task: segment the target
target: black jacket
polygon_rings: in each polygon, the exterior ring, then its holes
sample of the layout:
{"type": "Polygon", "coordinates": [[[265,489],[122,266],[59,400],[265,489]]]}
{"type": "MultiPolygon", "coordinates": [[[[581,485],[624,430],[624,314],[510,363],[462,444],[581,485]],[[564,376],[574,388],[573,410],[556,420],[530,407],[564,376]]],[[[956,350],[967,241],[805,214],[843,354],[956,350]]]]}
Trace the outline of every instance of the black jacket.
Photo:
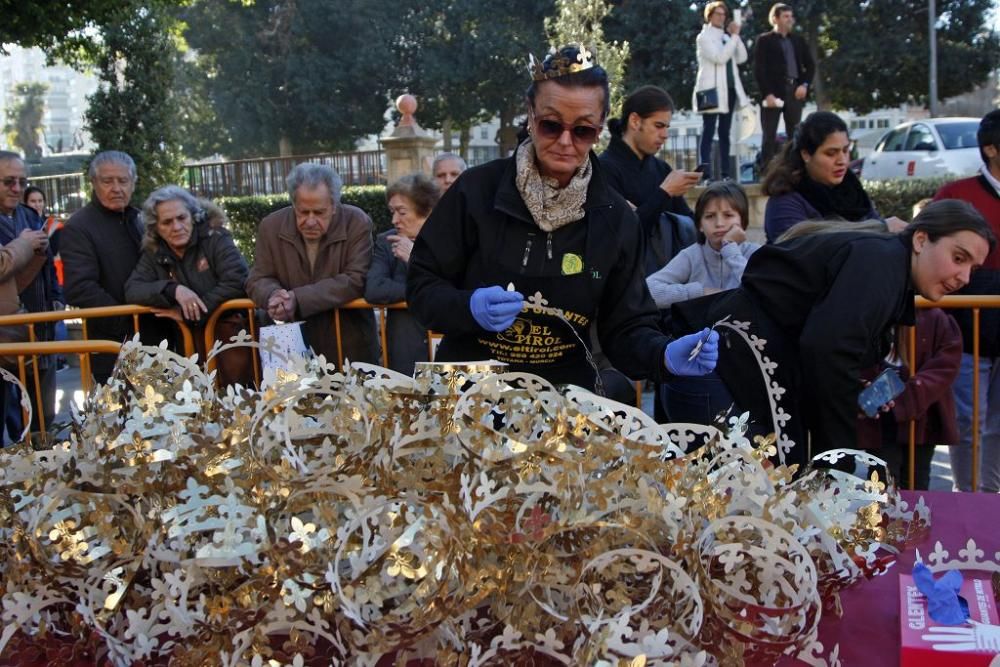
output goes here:
{"type": "MultiPolygon", "coordinates": [[[[615,367],[631,378],[658,377],[666,373],[662,356],[668,340],[656,327],[658,312],[648,292],[641,270],[642,240],[634,214],[623,198],[608,186],[596,155],[590,154],[593,170],[582,219],[546,235],[534,222],[515,185],[515,157],[499,160],[466,171],[441,199],[418,235],[411,256],[407,284],[407,301],[412,312],[425,327],[445,334],[436,357],[441,360],[477,360],[491,357],[486,341],[517,334],[513,329],[496,335],[479,328],[470,311],[470,297],[476,288],[525,281],[525,273],[532,273],[550,285],[545,295],[553,306],[565,308],[564,303],[577,303],[577,321],[585,339],[588,326],[596,317],[599,342],[615,367]]],[[[593,388],[594,374],[585,362],[574,369],[560,368],[548,374],[530,363],[512,365],[512,370],[535,372],[555,383],[571,382],[593,388]]],[[[554,333],[565,342],[568,338],[557,322],[554,333]]]]}
{"type": "MultiPolygon", "coordinates": [[[[398,232],[393,229],[380,234],[376,238],[372,263],[366,278],[364,298],[371,304],[389,304],[405,301],[408,264],[394,255],[387,237],[398,232]]],[[[413,375],[416,362],[428,361],[427,331],[408,310],[386,310],[386,336],[389,368],[407,375],[413,375]]]]}
{"type": "Polygon", "coordinates": [[[755,41],[753,60],[754,74],[762,100],[769,94],[783,99],[786,94],[786,65],[781,43],[782,39],[791,39],[799,71],[793,86],[804,84],[811,87],[815,70],[815,65],[807,44],[801,36],[791,32],[787,37],[783,37],[777,32],[773,30],[760,34],[755,41]]]}
{"type": "Polygon", "coordinates": [[[609,145],[599,158],[607,184],[628,201],[637,206],[635,211],[644,231],[644,238],[649,239],[663,211],[694,218],[694,214],[683,196],[672,197],[659,187],[672,170],[671,166],[655,156],[647,156],[641,160],[622,138],[612,135],[609,145]]]}
{"type": "MultiPolygon", "coordinates": [[[[64,266],[64,290],[68,304],[80,308],[90,308],[125,304],[125,284],[138,261],[143,233],[139,220],[139,209],[130,206],[120,213],[103,207],[95,197],[88,205],[71,216],[63,230],[60,251],[64,266]]],[[[91,339],[105,339],[120,341],[132,335],[131,318],[106,318],[88,322],[88,334],[91,339]]]]}
{"type": "MultiPolygon", "coordinates": [[[[897,236],[846,232],[806,236],[782,243],[763,246],[749,258],[740,289],[674,305],[675,332],[711,324],[729,314],[733,321],[749,322],[748,333],[766,341],[761,354],[777,365],[771,378],[786,390],[779,405],[791,416],[784,430],[798,445],[792,460],[804,460],[805,429],[812,433],[812,454],[834,448],[857,446],[858,397],[863,369],[878,364],[889,351],[891,326],[914,323],[914,296],[910,275],[910,248],[897,236]]],[[[748,346],[733,332],[723,328],[718,370],[741,408],[750,411],[754,421],[768,423],[771,411],[761,372],[748,346]]]]}
{"type": "Polygon", "coordinates": [[[219,305],[231,299],[247,297],[244,286],[249,271],[245,260],[240,253],[227,229],[202,220],[194,225],[191,238],[183,256],[179,258],[162,239],[158,239],[155,250],[145,249],[125,286],[126,300],[130,303],[165,308],[177,305],[174,295],[177,285],[185,286],[198,294],[209,311],[195,324],[203,324],[219,305]]]}

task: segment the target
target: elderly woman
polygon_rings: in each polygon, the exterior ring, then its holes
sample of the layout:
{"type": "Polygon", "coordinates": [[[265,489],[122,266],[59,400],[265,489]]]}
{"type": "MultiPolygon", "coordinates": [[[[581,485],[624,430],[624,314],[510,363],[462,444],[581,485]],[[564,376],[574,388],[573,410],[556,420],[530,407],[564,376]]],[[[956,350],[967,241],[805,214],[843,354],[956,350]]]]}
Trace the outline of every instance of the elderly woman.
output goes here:
{"type": "MultiPolygon", "coordinates": [[[[124,288],[127,302],[161,309],[158,314],[186,323],[197,331],[218,306],[229,300],[246,296],[243,286],[248,274],[248,267],[225,226],[225,214],[211,202],[197,199],[185,189],[173,185],[163,187],[150,194],[143,205],[142,214],[145,230],[142,253],[136,266],[124,288]]],[[[248,350],[235,349],[224,353],[218,359],[219,379],[224,384],[247,383],[250,358],[248,350]]],[[[222,317],[217,325],[218,339],[224,341],[246,326],[242,313],[233,312],[222,317]]],[[[203,336],[194,335],[201,359],[205,356],[203,336]]]]}
{"type": "MultiPolygon", "coordinates": [[[[422,174],[413,174],[401,178],[387,188],[387,198],[394,228],[377,236],[373,261],[366,280],[365,299],[374,304],[385,304],[404,301],[406,294],[406,277],[413,243],[438,200],[440,192],[434,181],[422,174]]],[[[391,369],[406,374],[412,374],[415,362],[428,360],[427,332],[408,311],[394,310],[387,313],[388,364],[391,369]]]]}
{"type": "Polygon", "coordinates": [[[606,183],[600,163],[592,150],[609,110],[608,77],[588,49],[568,46],[532,64],[533,81],[527,92],[529,138],[517,148],[514,156],[471,168],[442,196],[413,245],[407,282],[407,303],[422,325],[444,334],[436,358],[443,361],[494,359],[508,363],[511,370],[538,374],[553,383],[595,388],[595,371],[587,360],[590,323],[595,320],[601,346],[614,366],[632,378],[649,377],[659,380],[671,374],[702,374],[714,368],[717,334],[704,331],[672,342],[657,329],[657,310],[644,283],[641,231],[630,205],[606,183]]]}

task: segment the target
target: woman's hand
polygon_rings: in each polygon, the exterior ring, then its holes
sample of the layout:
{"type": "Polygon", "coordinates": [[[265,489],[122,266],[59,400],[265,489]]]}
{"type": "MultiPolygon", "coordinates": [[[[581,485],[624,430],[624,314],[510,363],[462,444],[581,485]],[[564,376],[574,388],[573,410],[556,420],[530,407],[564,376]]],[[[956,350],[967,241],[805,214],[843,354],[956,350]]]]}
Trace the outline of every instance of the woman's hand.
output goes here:
{"type": "Polygon", "coordinates": [[[204,314],[207,314],[207,308],[203,302],[194,291],[182,285],[178,285],[176,289],[174,297],[184,318],[188,320],[195,321],[200,320],[204,314]]]}
{"type": "Polygon", "coordinates": [[[390,243],[393,255],[405,263],[408,263],[413,246],[413,241],[405,236],[394,234],[386,237],[390,243]]]}
{"type": "Polygon", "coordinates": [[[726,32],[733,36],[739,36],[741,28],[741,24],[734,21],[731,21],[726,28],[726,32]]]}

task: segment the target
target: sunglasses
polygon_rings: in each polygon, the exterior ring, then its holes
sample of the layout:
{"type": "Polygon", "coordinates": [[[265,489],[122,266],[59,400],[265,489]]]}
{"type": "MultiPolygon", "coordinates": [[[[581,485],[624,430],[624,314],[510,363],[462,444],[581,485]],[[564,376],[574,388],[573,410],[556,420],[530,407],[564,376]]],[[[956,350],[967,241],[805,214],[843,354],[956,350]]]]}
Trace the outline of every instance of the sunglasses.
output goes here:
{"type": "Polygon", "coordinates": [[[536,119],[535,122],[540,137],[551,140],[556,140],[560,138],[565,131],[569,131],[573,140],[582,143],[592,143],[596,141],[600,132],[601,128],[589,125],[566,125],[560,122],[549,119],[536,119]]]}
{"type": "Polygon", "coordinates": [[[1,179],[0,181],[5,187],[10,188],[14,187],[15,185],[19,185],[22,189],[28,186],[28,178],[8,177],[1,179]]]}

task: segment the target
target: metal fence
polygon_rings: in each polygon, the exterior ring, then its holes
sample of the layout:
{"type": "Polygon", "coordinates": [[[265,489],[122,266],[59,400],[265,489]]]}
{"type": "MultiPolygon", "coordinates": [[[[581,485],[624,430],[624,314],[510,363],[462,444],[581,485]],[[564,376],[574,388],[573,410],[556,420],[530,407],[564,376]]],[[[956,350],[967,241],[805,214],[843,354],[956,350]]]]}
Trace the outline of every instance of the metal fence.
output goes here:
{"type": "Polygon", "coordinates": [[[185,165],[186,186],[197,195],[209,198],[226,196],[269,195],[287,193],[285,181],[288,174],[297,164],[308,162],[330,165],[339,173],[346,185],[370,185],[383,184],[385,180],[384,154],[381,150],[344,153],[332,153],[297,156],[260,158],[185,165]]]}
{"type": "Polygon", "coordinates": [[[49,211],[58,215],[65,215],[76,211],[86,205],[88,198],[88,186],[84,172],[67,174],[36,177],[30,177],[30,184],[40,188],[44,192],[49,211]]]}

